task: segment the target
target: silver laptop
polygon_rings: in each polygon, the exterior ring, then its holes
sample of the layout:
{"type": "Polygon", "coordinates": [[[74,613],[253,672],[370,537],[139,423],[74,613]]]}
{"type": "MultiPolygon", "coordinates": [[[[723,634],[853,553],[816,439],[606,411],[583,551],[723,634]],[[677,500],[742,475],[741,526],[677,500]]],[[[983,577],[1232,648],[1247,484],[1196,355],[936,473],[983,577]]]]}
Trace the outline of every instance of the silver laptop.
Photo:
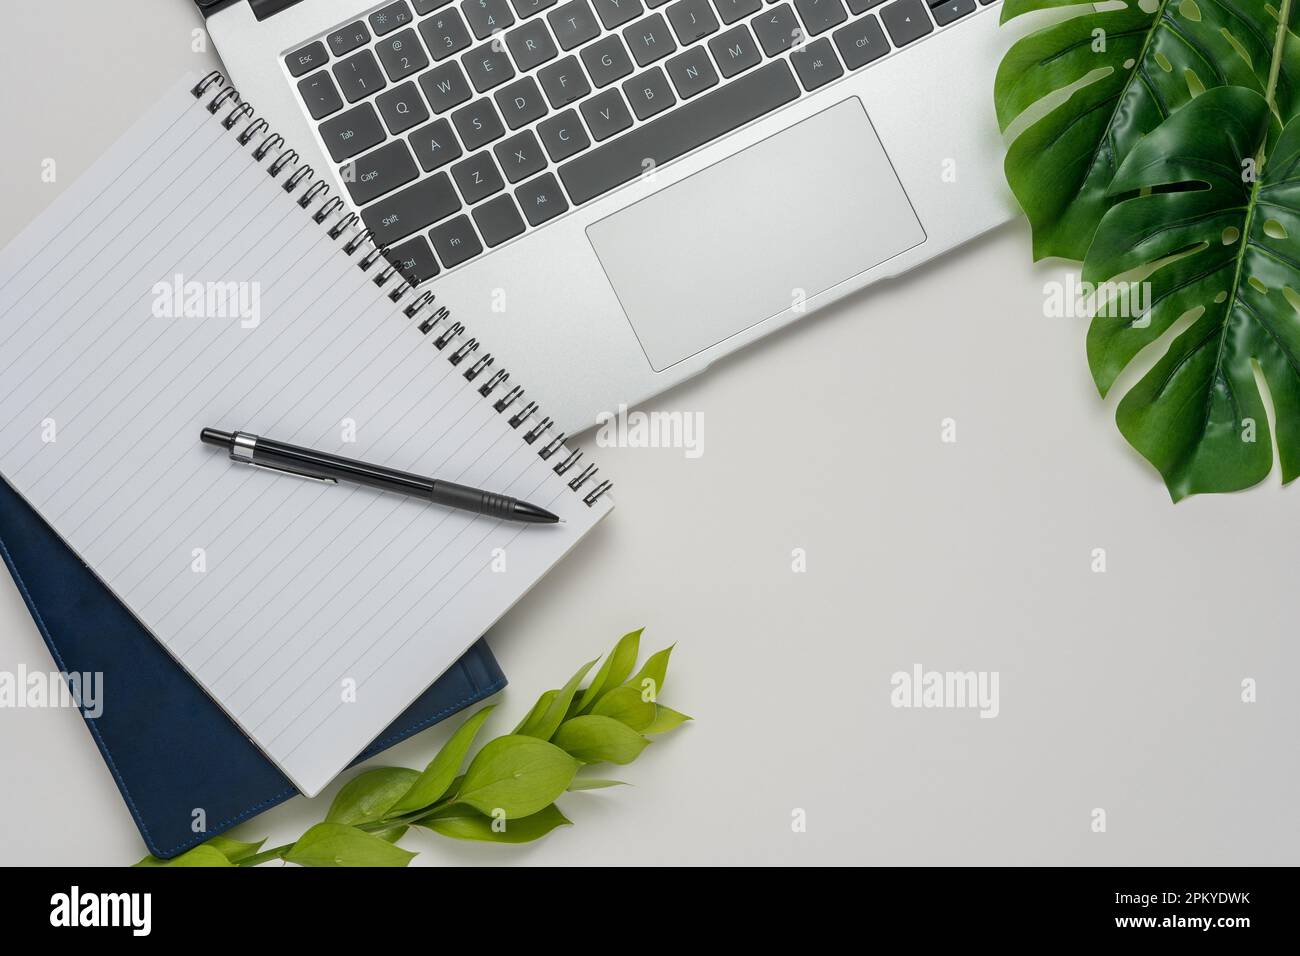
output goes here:
{"type": "Polygon", "coordinates": [[[403,274],[471,323],[548,414],[570,433],[594,425],[598,414],[636,405],[708,367],[715,360],[873,282],[899,274],[1008,219],[1013,208],[1001,176],[1001,146],[992,107],[999,5],[989,0],[398,0],[370,6],[362,0],[197,0],[236,89],[347,202],[403,274]]]}

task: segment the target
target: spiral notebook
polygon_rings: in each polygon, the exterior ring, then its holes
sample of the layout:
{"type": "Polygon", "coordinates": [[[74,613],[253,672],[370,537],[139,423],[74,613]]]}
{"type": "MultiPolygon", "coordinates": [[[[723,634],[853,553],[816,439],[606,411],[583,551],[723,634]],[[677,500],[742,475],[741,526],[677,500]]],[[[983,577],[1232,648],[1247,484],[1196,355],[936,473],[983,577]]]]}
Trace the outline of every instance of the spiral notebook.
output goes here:
{"type": "Polygon", "coordinates": [[[301,791],[313,796],[609,512],[608,483],[574,452],[467,326],[474,320],[449,314],[430,290],[414,290],[371,242],[355,216],[217,74],[179,84],[0,256],[0,473],[301,791]],[[235,463],[197,441],[203,426],[242,430],[524,498],[562,516],[557,526],[511,524],[360,487],[329,485],[235,463]]]}

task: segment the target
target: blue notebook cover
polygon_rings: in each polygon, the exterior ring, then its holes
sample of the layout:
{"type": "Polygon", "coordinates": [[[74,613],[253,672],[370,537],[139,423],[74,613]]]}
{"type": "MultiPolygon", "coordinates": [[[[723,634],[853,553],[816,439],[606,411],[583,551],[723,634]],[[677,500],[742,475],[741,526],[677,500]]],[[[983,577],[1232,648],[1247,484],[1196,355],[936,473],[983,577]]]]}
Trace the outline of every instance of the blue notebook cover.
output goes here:
{"type": "MultiPolygon", "coordinates": [[[[58,671],[102,673],[102,714],[86,721],[151,854],[172,857],[297,794],[296,789],[238,728],[12,488],[0,478],[0,551],[53,657],[58,671]],[[197,834],[191,829],[197,808],[206,816],[206,830],[197,834]]],[[[480,640],[356,759],[363,760],[503,688],[507,681],[487,645],[480,640]]]]}

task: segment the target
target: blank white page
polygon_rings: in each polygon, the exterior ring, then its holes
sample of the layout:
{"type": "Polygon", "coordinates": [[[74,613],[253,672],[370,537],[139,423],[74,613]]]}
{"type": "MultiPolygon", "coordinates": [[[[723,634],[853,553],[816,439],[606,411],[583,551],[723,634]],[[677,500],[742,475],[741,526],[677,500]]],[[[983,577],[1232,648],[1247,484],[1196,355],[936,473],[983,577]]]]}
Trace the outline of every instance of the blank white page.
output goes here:
{"type": "Polygon", "coordinates": [[[261,135],[246,146],[207,109],[188,78],[157,106],[0,255],[0,472],[302,791],[314,796],[610,510],[607,495],[588,503],[596,477],[572,489],[583,463],[557,476],[566,448],[542,460],[549,433],[527,444],[538,415],[511,427],[526,394],[503,413],[493,407],[517,381],[480,395],[495,367],[467,382],[465,372],[489,350],[485,344],[456,366],[448,358],[467,341],[464,333],[441,350],[434,345],[451,318],[424,332],[387,293],[373,281],[383,262],[366,271],[341,248],[353,233],[329,238],[337,213],[318,225],[319,195],[305,210],[283,187],[293,168],[274,176],[250,155],[261,135]],[[524,498],[560,514],[564,523],[546,526],[497,521],[358,486],[325,484],[239,464],[198,438],[203,426],[248,432],[524,498]],[[162,291],[183,282],[243,291],[243,300],[214,298],[188,318],[181,299],[162,291]]]}

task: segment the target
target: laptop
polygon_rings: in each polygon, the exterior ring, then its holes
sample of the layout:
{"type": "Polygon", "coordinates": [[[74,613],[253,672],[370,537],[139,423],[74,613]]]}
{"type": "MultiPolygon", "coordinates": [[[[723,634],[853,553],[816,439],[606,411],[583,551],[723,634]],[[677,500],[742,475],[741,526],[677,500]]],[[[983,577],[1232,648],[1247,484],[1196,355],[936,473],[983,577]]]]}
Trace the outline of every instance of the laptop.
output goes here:
{"type": "Polygon", "coordinates": [[[394,0],[196,0],[237,91],[348,205],[407,280],[427,288],[459,315],[481,316],[502,366],[542,390],[532,396],[565,431],[578,432],[622,406],[634,406],[709,367],[715,360],[872,283],[898,275],[1007,220],[1015,209],[1001,174],[1002,147],[992,107],[992,81],[1000,52],[996,0],[394,0]]]}

